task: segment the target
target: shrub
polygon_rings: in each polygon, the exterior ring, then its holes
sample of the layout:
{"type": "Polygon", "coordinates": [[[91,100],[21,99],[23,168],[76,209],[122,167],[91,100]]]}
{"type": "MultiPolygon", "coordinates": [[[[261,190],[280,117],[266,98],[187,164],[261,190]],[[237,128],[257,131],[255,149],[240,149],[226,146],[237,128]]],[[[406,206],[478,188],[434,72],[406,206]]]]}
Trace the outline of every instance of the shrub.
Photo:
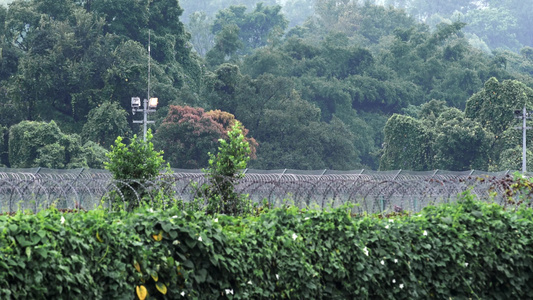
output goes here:
{"type": "Polygon", "coordinates": [[[10,127],[9,136],[9,159],[10,167],[15,168],[45,167],[50,168],[74,168],[87,167],[86,157],[81,142],[81,138],[75,134],[70,135],[62,133],[60,129],[54,121],[48,122],[23,121],[10,127]]]}
{"type": "Polygon", "coordinates": [[[474,201],[468,193],[458,203],[426,208],[418,215],[393,217],[351,215],[349,207],[320,211],[293,208],[267,209],[258,216],[207,215],[203,212],[186,212],[176,208],[154,212],[141,207],[132,213],[96,211],[66,214],[53,210],[42,211],[35,215],[0,216],[0,299],[133,299],[137,289],[146,290],[151,299],[284,299],[528,299],[533,292],[531,281],[533,274],[533,210],[523,207],[509,211],[497,205],[474,201]]]}
{"type": "Polygon", "coordinates": [[[111,151],[105,155],[110,159],[105,164],[105,168],[113,174],[113,179],[118,180],[120,195],[113,194],[114,208],[121,208],[123,204],[128,211],[139,206],[141,201],[146,194],[145,190],[147,186],[153,185],[154,180],[166,169],[168,172],[171,166],[165,165],[162,151],[155,151],[152,143],[150,142],[153,136],[150,130],[147,133],[146,142],[135,134],[129,145],[123,144],[123,138],[119,136],[115,141],[115,145],[111,145],[111,151]]]}
{"type": "Polygon", "coordinates": [[[219,139],[220,146],[216,155],[209,153],[209,168],[203,171],[208,175],[210,184],[203,186],[201,196],[207,198],[207,211],[209,214],[218,213],[237,215],[251,211],[251,202],[247,195],[238,194],[235,190],[235,186],[244,175],[243,171],[246,167],[251,155],[251,149],[249,143],[244,136],[242,126],[240,122],[236,121],[228,133],[228,140],[219,139]]]}

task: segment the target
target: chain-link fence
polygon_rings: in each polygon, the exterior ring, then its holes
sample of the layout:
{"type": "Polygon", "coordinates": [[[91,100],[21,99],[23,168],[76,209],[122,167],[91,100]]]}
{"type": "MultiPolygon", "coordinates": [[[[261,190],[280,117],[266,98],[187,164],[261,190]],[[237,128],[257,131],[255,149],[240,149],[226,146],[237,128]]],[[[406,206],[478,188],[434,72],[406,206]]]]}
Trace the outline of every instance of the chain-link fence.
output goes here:
{"type": "MultiPolygon", "coordinates": [[[[418,211],[427,205],[455,201],[460,193],[468,190],[479,199],[489,200],[505,205],[507,201],[505,179],[511,177],[512,171],[494,173],[475,171],[454,172],[437,170],[424,172],[355,170],[350,171],[317,170],[309,171],[284,169],[280,170],[260,170],[246,169],[244,178],[238,180],[234,185],[235,192],[246,194],[256,203],[267,203],[273,206],[288,204],[304,207],[335,207],[348,203],[353,204],[354,213],[375,213],[397,211],[418,211]]],[[[125,203],[129,201],[142,201],[155,202],[160,194],[172,195],[173,199],[189,202],[194,200],[200,194],[199,189],[204,184],[209,184],[209,178],[200,170],[173,169],[173,175],[163,175],[152,181],[130,180],[114,180],[107,170],[83,169],[60,170],[43,168],[25,169],[0,169],[0,214],[22,210],[36,211],[52,206],[63,209],[93,209],[98,206],[111,207],[109,202],[112,197],[121,199],[125,203]],[[135,199],[125,199],[124,190],[130,191],[127,196],[135,199]]]]}

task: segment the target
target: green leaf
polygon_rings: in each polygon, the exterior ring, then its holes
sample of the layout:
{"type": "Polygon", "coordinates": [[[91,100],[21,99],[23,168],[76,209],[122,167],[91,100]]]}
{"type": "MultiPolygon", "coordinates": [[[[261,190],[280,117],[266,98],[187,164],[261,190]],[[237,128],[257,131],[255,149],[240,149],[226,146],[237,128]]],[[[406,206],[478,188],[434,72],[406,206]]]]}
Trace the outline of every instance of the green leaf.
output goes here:
{"type": "Polygon", "coordinates": [[[188,249],[193,249],[197,244],[197,240],[195,239],[189,238],[185,240],[185,244],[190,248],[188,249]]]}
{"type": "Polygon", "coordinates": [[[21,235],[19,235],[15,236],[15,237],[17,241],[20,245],[22,247],[26,247],[32,245],[32,243],[28,241],[27,241],[25,237],[21,235]]]}
{"type": "Polygon", "coordinates": [[[9,232],[10,230],[11,235],[14,235],[18,233],[18,226],[15,224],[11,224],[8,226],[9,232]]]}
{"type": "Polygon", "coordinates": [[[208,273],[206,269],[199,269],[194,276],[196,280],[198,283],[202,283],[205,282],[206,278],[208,273]]]}
{"type": "Polygon", "coordinates": [[[183,265],[183,266],[188,268],[190,269],[194,269],[194,263],[190,260],[186,260],[182,263],[183,265]]]}
{"type": "Polygon", "coordinates": [[[37,247],[37,248],[34,249],[35,252],[40,255],[43,259],[47,259],[48,257],[48,251],[46,249],[37,247]]]}
{"type": "Polygon", "coordinates": [[[173,227],[173,224],[169,223],[166,223],[162,224],[162,227],[163,231],[168,232],[166,233],[170,232],[173,227]]]}
{"type": "Polygon", "coordinates": [[[443,217],[441,218],[442,222],[443,222],[447,224],[452,224],[453,221],[451,217],[443,217]]]}
{"type": "Polygon", "coordinates": [[[479,211],[473,211],[472,214],[473,215],[478,218],[481,218],[483,215],[483,213],[479,211]]]}

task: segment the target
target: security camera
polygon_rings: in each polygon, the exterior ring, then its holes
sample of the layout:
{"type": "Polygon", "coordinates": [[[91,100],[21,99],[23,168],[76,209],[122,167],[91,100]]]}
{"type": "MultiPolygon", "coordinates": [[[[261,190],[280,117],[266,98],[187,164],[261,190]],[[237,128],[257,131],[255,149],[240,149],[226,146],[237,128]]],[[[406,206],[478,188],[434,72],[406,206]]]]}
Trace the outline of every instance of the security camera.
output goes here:
{"type": "Polygon", "coordinates": [[[141,101],[139,97],[132,97],[131,100],[131,107],[134,109],[136,109],[140,107],[141,103],[141,101]]]}

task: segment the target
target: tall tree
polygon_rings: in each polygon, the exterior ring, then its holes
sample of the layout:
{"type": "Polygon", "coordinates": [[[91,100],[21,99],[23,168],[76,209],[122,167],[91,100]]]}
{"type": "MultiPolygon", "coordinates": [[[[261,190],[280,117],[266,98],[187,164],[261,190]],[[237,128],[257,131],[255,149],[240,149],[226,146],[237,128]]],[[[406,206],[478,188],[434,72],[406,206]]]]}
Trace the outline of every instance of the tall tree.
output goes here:
{"type": "Polygon", "coordinates": [[[521,45],[516,36],[516,34],[519,29],[516,17],[509,9],[503,8],[494,8],[470,10],[465,16],[465,21],[469,24],[465,27],[465,31],[473,33],[482,38],[487,45],[492,49],[502,48],[511,49],[515,51],[518,51],[521,45]]]}
{"type": "Polygon", "coordinates": [[[466,117],[476,120],[496,135],[500,135],[511,126],[514,119],[514,110],[521,110],[525,105],[528,109],[533,108],[533,90],[517,80],[507,80],[500,82],[495,78],[491,78],[485,84],[483,89],[467,100],[465,112],[466,117]]]}
{"type": "Polygon", "coordinates": [[[213,34],[210,29],[210,20],[205,12],[200,12],[196,11],[190,15],[190,20],[186,27],[191,34],[191,42],[195,50],[200,56],[204,57],[208,51],[212,49],[215,44],[215,38],[213,34]]]}
{"type": "Polygon", "coordinates": [[[240,28],[234,24],[227,24],[216,34],[215,39],[215,45],[211,50],[207,52],[206,57],[207,61],[211,66],[215,66],[220,65],[228,61],[233,61],[234,56],[237,52],[237,51],[243,47],[243,44],[239,37],[240,28]]]}
{"type": "MultiPolygon", "coordinates": [[[[204,112],[203,108],[184,107],[171,105],[167,115],[163,122],[157,130],[154,136],[154,144],[156,148],[164,151],[164,156],[171,166],[177,168],[196,169],[208,166],[209,157],[208,153],[215,153],[217,149],[218,140],[226,138],[227,132],[236,121],[235,117],[228,113],[217,110],[217,111],[204,112]]],[[[254,152],[256,144],[254,139],[247,138],[254,152]]],[[[248,131],[244,129],[245,135],[248,131]]]]}
{"type": "Polygon", "coordinates": [[[112,145],[118,136],[127,137],[130,131],[127,120],[128,113],[119,106],[117,102],[112,103],[108,102],[104,102],[103,104],[93,109],[89,112],[87,121],[84,125],[82,131],[82,137],[86,140],[92,141],[103,147],[108,148],[112,145]]]}
{"type": "Polygon", "coordinates": [[[533,4],[531,1],[509,0],[498,1],[494,0],[486,0],[485,2],[489,4],[489,7],[493,7],[500,11],[509,11],[511,16],[515,18],[517,26],[516,27],[517,30],[510,34],[515,35],[517,40],[524,46],[528,46],[533,47],[533,30],[530,28],[533,28],[533,21],[531,17],[533,10],[533,4]]]}
{"type": "MultiPolygon", "coordinates": [[[[54,121],[48,123],[42,122],[24,121],[11,127],[9,134],[9,159],[10,167],[15,168],[45,167],[52,168],[74,168],[87,167],[87,150],[82,147],[81,139],[77,134],[69,135],[63,133],[54,121]]],[[[104,149],[92,144],[91,151],[97,153],[105,153],[104,149]]],[[[95,161],[93,156],[90,161],[95,161]]]]}
{"type": "Polygon", "coordinates": [[[384,152],[381,158],[379,170],[391,170],[404,169],[418,171],[431,169],[433,165],[433,154],[431,146],[431,141],[433,137],[431,132],[426,129],[422,122],[411,117],[395,114],[387,122],[384,129],[384,152]]]}
{"type": "Polygon", "coordinates": [[[435,123],[435,132],[433,148],[434,156],[434,162],[433,169],[454,170],[460,171],[476,169],[479,170],[488,170],[491,159],[492,146],[494,142],[494,134],[482,127],[480,123],[466,117],[463,112],[455,108],[452,108],[440,114],[435,123]]]}
{"type": "Polygon", "coordinates": [[[105,31],[109,33],[120,35],[137,41],[141,41],[144,33],[144,29],[147,28],[149,20],[148,1],[144,0],[92,0],[90,8],[91,10],[105,18],[105,31]]]}
{"type": "Polygon", "coordinates": [[[214,34],[217,34],[229,25],[236,25],[239,29],[239,37],[244,46],[243,53],[250,53],[252,50],[269,44],[269,39],[275,38],[275,35],[281,35],[287,26],[288,22],[281,13],[281,6],[268,6],[258,3],[252,12],[246,14],[246,6],[232,6],[218,12],[214,21],[212,30],[214,34]]]}

